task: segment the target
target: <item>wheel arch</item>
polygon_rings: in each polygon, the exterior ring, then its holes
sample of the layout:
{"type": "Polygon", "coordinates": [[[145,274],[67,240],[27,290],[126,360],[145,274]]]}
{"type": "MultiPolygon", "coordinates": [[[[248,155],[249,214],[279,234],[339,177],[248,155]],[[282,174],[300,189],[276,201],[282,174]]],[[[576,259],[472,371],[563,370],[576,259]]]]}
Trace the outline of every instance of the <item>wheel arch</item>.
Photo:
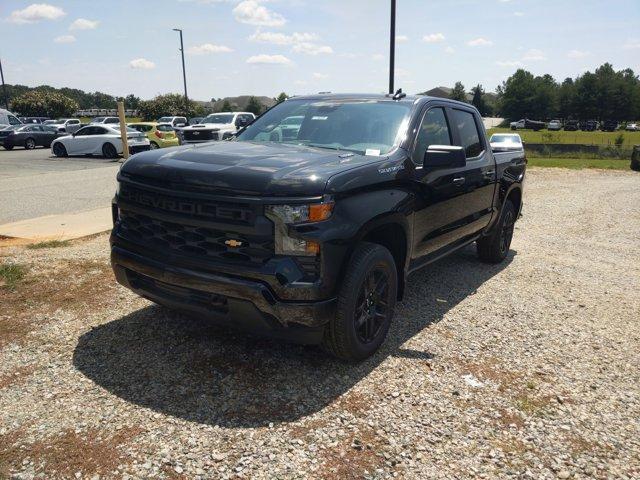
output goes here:
{"type": "Polygon", "coordinates": [[[409,255],[410,243],[410,234],[409,225],[406,216],[399,213],[394,213],[373,219],[365,224],[359,231],[348,257],[350,258],[356,245],[360,242],[368,242],[380,245],[388,249],[395,260],[398,280],[398,300],[402,299],[405,287],[407,267],[409,255]]]}

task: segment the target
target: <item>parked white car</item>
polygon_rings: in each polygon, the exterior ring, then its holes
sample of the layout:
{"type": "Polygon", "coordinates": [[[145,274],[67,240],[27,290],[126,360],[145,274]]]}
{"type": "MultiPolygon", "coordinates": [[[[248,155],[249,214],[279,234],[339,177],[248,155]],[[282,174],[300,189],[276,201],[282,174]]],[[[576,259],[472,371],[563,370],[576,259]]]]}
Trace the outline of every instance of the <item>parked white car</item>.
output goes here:
{"type": "Polygon", "coordinates": [[[507,134],[497,133],[499,134],[494,134],[490,137],[489,141],[492,151],[496,153],[501,152],[507,152],[518,151],[523,150],[524,146],[521,138],[519,134],[507,134]]]}
{"type": "Polygon", "coordinates": [[[188,125],[187,117],[175,116],[165,116],[158,119],[156,123],[161,124],[167,123],[172,125],[172,127],[184,127],[188,125]]]}
{"type": "Polygon", "coordinates": [[[547,128],[550,131],[560,131],[562,128],[562,122],[559,120],[553,120],[548,123],[547,128]]]}
{"type": "Polygon", "coordinates": [[[102,117],[96,117],[91,120],[90,124],[116,124],[116,125],[120,123],[120,121],[118,117],[113,117],[106,116],[102,117]]]}
{"type": "MultiPolygon", "coordinates": [[[[72,135],[67,135],[59,138],[54,141],[51,146],[52,153],[58,157],[65,157],[69,155],[101,155],[107,158],[115,158],[123,152],[123,144],[119,126],[103,125],[89,125],[82,128],[72,135]]],[[[150,149],[150,143],[145,134],[139,132],[131,128],[127,128],[127,139],[130,153],[133,154],[150,149]]]]}
{"type": "Polygon", "coordinates": [[[628,123],[626,126],[625,130],[628,131],[638,131],[640,130],[640,126],[636,123],[628,123]]]}
{"type": "Polygon", "coordinates": [[[0,128],[6,126],[21,125],[22,123],[19,118],[7,110],[3,109],[0,109],[0,128]]]}
{"type": "Polygon", "coordinates": [[[522,119],[520,120],[515,122],[511,122],[510,125],[511,130],[522,129],[524,129],[526,123],[524,119],[522,119]]]}
{"type": "Polygon", "coordinates": [[[71,118],[61,118],[54,121],[49,125],[55,126],[59,132],[73,133],[77,131],[83,127],[79,119],[71,118]]]}
{"type": "Polygon", "coordinates": [[[182,139],[185,144],[206,142],[210,141],[223,140],[232,136],[241,128],[251,123],[255,118],[255,114],[248,112],[220,112],[222,113],[211,114],[204,118],[200,124],[189,126],[181,129],[182,139]]]}

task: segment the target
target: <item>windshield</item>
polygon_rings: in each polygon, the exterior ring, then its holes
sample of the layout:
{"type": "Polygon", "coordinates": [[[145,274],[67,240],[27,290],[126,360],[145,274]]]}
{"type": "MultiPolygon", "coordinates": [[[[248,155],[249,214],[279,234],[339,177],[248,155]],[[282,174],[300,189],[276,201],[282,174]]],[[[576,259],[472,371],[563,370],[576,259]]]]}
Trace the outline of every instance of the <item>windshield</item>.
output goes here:
{"type": "Polygon", "coordinates": [[[170,123],[172,122],[174,117],[160,117],[162,118],[158,119],[157,123],[170,123]]]}
{"type": "Polygon", "coordinates": [[[96,117],[91,121],[94,123],[100,123],[104,121],[107,117],[96,117]]]}
{"type": "Polygon", "coordinates": [[[207,124],[205,123],[215,124],[227,124],[232,123],[234,116],[233,114],[213,114],[204,118],[201,123],[207,124]]]}
{"type": "Polygon", "coordinates": [[[493,135],[490,139],[490,143],[521,143],[521,140],[519,136],[513,135],[493,135]]]}
{"type": "Polygon", "coordinates": [[[343,150],[370,155],[378,155],[388,153],[399,141],[401,129],[407,126],[411,104],[392,101],[364,100],[287,100],[268,111],[237,136],[238,141],[272,142],[302,145],[337,150],[343,150]]]}

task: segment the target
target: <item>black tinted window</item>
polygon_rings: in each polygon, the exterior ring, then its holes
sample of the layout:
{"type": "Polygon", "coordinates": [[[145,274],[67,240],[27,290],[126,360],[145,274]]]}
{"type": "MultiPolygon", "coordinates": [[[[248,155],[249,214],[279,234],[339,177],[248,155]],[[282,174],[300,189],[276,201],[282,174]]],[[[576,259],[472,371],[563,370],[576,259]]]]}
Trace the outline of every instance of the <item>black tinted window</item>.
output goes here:
{"type": "Polygon", "coordinates": [[[414,153],[414,161],[418,164],[422,164],[426,151],[430,145],[451,145],[451,138],[449,128],[443,108],[431,108],[425,115],[419,130],[414,153]]]}
{"type": "Polygon", "coordinates": [[[159,125],[155,128],[158,130],[164,132],[172,132],[173,130],[173,128],[169,125],[159,125]]]}
{"type": "Polygon", "coordinates": [[[453,111],[453,121],[456,125],[458,129],[460,137],[461,145],[465,150],[466,156],[468,158],[476,157],[482,153],[483,147],[473,113],[455,109],[453,111]]]}

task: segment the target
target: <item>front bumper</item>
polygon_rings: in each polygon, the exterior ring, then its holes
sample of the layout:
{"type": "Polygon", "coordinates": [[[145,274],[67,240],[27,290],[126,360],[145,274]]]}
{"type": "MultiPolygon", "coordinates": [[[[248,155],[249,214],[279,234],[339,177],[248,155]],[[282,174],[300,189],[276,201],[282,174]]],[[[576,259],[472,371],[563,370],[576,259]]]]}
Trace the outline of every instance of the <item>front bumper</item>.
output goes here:
{"type": "Polygon", "coordinates": [[[301,302],[283,301],[277,298],[269,287],[261,282],[240,277],[197,271],[164,263],[112,244],[111,261],[117,281],[138,294],[157,303],[202,317],[217,323],[299,343],[314,344],[322,340],[324,326],[335,314],[336,298],[323,301],[301,302]]]}

